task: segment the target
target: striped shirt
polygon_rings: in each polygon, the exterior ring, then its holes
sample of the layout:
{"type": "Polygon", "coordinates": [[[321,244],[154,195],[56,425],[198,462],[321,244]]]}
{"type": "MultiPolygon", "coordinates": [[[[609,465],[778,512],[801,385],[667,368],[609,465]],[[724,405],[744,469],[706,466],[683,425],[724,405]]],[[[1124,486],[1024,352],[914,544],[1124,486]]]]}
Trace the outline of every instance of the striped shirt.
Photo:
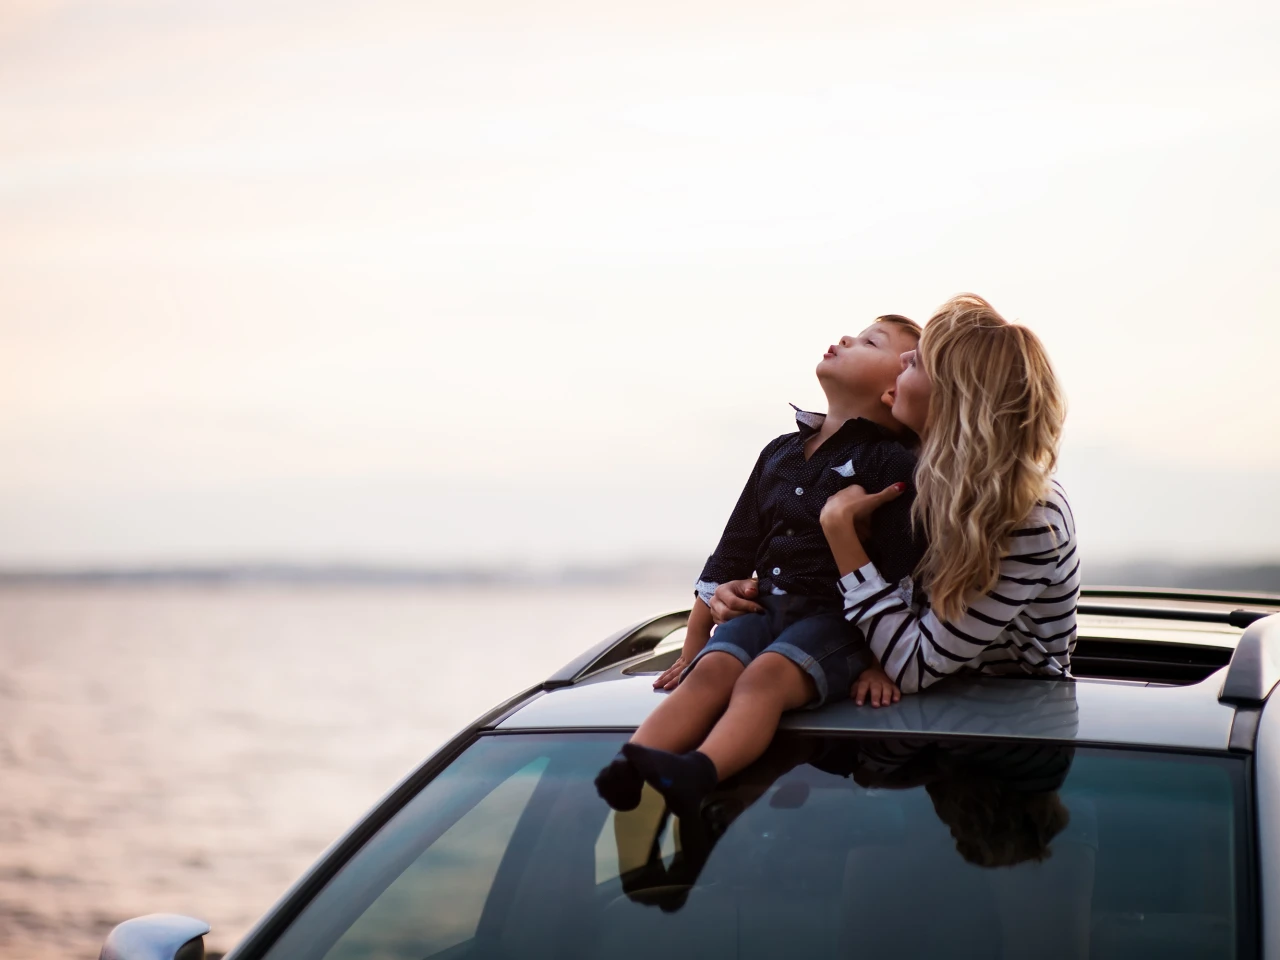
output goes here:
{"type": "Polygon", "coordinates": [[[947,675],[964,671],[993,675],[1029,675],[1069,678],[1070,657],[1076,642],[1076,608],[1081,584],[1074,519],[1063,488],[1054,480],[1049,496],[1036,507],[1025,523],[1011,534],[1000,564],[999,582],[991,592],[972,598],[963,615],[952,621],[942,621],[924,602],[915,609],[902,586],[888,584],[872,562],[840,579],[846,618],[863,629],[868,643],[885,671],[905,694],[918,692],[947,675]]]}

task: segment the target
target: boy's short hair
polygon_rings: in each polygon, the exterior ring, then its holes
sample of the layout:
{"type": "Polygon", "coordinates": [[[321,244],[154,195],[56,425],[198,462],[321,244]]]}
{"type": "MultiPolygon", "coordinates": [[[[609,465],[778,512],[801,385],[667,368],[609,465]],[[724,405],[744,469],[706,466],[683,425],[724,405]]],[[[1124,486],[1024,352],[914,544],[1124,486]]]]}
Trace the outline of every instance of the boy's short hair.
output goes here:
{"type": "Polygon", "coordinates": [[[893,324],[905,330],[912,335],[918,340],[922,336],[923,329],[920,325],[906,316],[895,314],[889,314],[876,317],[875,322],[881,322],[893,324]]]}

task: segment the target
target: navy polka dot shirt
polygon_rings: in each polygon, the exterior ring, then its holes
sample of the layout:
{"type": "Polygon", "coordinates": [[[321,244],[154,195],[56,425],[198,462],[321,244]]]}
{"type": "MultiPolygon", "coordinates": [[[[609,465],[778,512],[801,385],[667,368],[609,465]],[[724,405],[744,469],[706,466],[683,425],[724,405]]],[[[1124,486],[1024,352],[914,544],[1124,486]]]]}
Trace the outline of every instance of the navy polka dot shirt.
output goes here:
{"type": "Polygon", "coordinates": [[[847,421],[806,461],[803,444],[820,428],[825,416],[796,409],[797,431],[776,438],[763,449],[714,552],[708,559],[694,590],[707,602],[719,583],[759,575],[761,592],[796,594],[840,602],[839,572],[819,523],[819,513],[828,498],[842,488],[857,484],[873,494],[899,481],[909,484],[906,493],[873,513],[871,541],[866,546],[869,555],[891,583],[911,575],[922,555],[924,544],[913,537],[909,516],[915,490],[911,484],[916,458],[890,431],[864,418],[847,421]]]}

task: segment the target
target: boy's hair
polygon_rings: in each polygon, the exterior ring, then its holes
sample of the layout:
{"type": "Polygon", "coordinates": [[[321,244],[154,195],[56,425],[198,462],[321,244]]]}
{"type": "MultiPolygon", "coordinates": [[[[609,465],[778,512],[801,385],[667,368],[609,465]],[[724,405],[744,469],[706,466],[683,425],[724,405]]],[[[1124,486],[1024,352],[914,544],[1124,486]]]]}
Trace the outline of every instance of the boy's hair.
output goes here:
{"type": "Polygon", "coordinates": [[[903,329],[913,336],[918,340],[922,334],[922,327],[917,323],[906,316],[895,314],[889,314],[876,317],[874,322],[880,322],[893,324],[903,329]]]}

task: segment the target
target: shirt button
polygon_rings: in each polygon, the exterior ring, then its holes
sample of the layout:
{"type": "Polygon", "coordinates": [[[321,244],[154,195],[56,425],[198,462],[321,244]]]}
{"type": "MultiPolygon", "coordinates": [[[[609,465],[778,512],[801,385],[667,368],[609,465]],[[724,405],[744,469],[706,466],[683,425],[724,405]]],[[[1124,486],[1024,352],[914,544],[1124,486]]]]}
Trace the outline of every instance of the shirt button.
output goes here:
{"type": "Polygon", "coordinates": [[[797,496],[802,496],[804,493],[804,487],[798,487],[794,489],[797,496]]]}
{"type": "Polygon", "coordinates": [[[781,569],[779,567],[775,567],[772,571],[773,575],[778,575],[781,573],[781,569]]]}
{"type": "Polygon", "coordinates": [[[794,529],[789,527],[786,531],[786,535],[789,536],[793,536],[794,534],[794,529]]]}

